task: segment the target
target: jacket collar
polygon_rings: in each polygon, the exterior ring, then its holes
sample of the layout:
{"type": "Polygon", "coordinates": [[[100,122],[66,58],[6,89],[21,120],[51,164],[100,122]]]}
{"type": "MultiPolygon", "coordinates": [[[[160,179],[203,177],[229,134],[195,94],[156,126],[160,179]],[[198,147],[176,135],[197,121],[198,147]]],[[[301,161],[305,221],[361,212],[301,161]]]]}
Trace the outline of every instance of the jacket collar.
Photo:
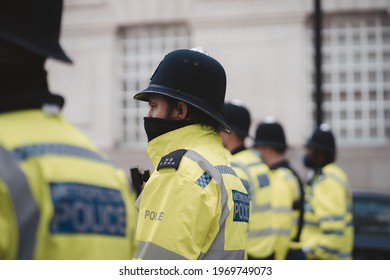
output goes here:
{"type": "Polygon", "coordinates": [[[216,133],[213,129],[196,124],[190,125],[168,132],[150,141],[147,146],[147,152],[154,166],[156,167],[162,157],[178,149],[192,149],[199,146],[215,144],[223,146],[222,141],[218,133],[216,133]]]}

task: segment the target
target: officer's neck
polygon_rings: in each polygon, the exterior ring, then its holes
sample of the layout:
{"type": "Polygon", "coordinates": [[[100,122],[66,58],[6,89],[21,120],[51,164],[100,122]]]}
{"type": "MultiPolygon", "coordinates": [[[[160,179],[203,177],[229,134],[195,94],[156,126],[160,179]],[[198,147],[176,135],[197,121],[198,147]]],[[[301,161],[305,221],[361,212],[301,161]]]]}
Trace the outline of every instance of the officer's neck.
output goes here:
{"type": "MultiPolygon", "coordinates": [[[[53,99],[53,95],[49,92],[47,80],[47,74],[44,68],[44,59],[31,63],[0,63],[0,70],[1,83],[0,92],[0,113],[29,109],[39,109],[49,99],[53,99]]],[[[58,104],[61,108],[64,103],[62,96],[62,104],[58,104]]]]}

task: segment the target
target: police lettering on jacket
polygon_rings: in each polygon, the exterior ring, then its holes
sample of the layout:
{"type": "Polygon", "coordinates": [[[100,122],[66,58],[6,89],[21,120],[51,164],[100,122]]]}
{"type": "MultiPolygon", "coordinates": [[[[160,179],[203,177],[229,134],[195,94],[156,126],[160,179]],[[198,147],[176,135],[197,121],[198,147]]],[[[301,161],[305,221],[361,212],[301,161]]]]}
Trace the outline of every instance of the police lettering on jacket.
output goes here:
{"type": "Polygon", "coordinates": [[[240,222],[248,222],[249,220],[249,198],[248,194],[243,193],[235,190],[232,190],[232,194],[234,203],[234,212],[233,221],[240,222]]]}
{"type": "Polygon", "coordinates": [[[54,209],[54,215],[50,224],[50,230],[52,234],[79,233],[90,233],[108,235],[125,236],[126,221],[125,206],[120,191],[118,190],[95,186],[76,183],[52,183],[50,184],[54,209]]]}

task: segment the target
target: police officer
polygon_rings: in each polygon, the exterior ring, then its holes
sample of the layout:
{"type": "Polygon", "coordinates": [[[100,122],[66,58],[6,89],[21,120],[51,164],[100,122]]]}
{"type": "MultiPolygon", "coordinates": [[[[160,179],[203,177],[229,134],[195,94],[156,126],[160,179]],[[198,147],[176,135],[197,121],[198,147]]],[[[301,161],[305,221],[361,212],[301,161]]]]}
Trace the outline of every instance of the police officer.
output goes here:
{"type": "Polygon", "coordinates": [[[336,156],[336,144],[334,136],[329,125],[323,124],[315,130],[309,138],[306,144],[304,163],[306,167],[310,168],[306,183],[304,227],[302,233],[302,249],[307,259],[352,259],[353,240],[354,232],[352,221],[352,197],[347,176],[340,167],[335,164],[336,156]]]}
{"type": "Polygon", "coordinates": [[[271,201],[269,172],[269,168],[260,158],[256,151],[246,147],[245,141],[249,136],[249,131],[251,123],[251,118],[249,110],[239,100],[233,100],[224,104],[224,117],[228,124],[232,130],[231,134],[222,130],[220,133],[225,147],[231,152],[232,156],[231,163],[236,172],[241,178],[244,184],[247,188],[251,198],[247,254],[248,259],[274,259],[274,236],[272,230],[271,201]]]}
{"type": "Polygon", "coordinates": [[[132,259],[135,242],[135,198],[130,190],[125,173],[112,165],[110,160],[98,150],[96,146],[61,116],[60,110],[64,104],[64,98],[49,91],[44,63],[48,57],[65,62],[71,61],[58,43],[63,0],[1,0],[0,8],[0,149],[0,259],[132,259]]]}
{"type": "Polygon", "coordinates": [[[219,62],[201,50],[178,49],[166,54],[153,75],[149,87],[134,96],[134,99],[149,102],[149,114],[144,119],[145,130],[148,138],[147,152],[155,167],[140,196],[137,201],[139,212],[136,238],[139,243],[135,258],[141,259],[244,259],[247,236],[249,213],[249,197],[246,190],[229,163],[227,153],[217,132],[220,128],[230,131],[222,115],[226,85],[225,71],[219,62]]]}
{"type": "Polygon", "coordinates": [[[271,195],[273,232],[275,236],[275,259],[286,259],[291,245],[292,240],[296,242],[299,241],[303,220],[303,187],[298,174],[291,166],[286,155],[287,145],[285,134],[282,125],[272,117],[268,117],[256,127],[255,145],[262,159],[270,169],[271,187],[271,195]]]}

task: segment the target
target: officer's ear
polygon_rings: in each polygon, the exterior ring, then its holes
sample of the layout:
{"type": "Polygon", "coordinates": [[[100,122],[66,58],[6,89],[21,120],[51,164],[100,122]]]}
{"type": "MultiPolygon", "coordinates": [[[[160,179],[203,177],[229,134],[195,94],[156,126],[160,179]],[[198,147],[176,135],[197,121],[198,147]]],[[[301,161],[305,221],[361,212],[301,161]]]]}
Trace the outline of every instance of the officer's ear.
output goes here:
{"type": "Polygon", "coordinates": [[[188,116],[188,105],[185,103],[181,101],[180,100],[177,104],[177,107],[178,113],[176,117],[179,120],[183,120],[187,118],[188,116]]]}

